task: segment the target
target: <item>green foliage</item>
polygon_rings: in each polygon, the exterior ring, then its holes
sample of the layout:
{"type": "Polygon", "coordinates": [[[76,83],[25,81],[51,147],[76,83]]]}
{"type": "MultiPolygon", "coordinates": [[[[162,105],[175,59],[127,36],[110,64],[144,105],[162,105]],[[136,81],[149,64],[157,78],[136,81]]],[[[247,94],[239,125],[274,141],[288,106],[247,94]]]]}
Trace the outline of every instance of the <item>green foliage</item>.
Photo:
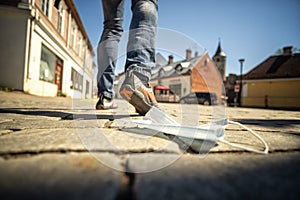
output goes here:
{"type": "Polygon", "coordinates": [[[4,87],[0,86],[0,91],[9,92],[15,91],[15,89],[13,88],[4,87]]]}
{"type": "Polygon", "coordinates": [[[62,97],[67,97],[67,95],[65,93],[59,92],[58,91],[57,96],[62,97]]]}
{"type": "MultiPolygon", "coordinates": [[[[282,55],[284,53],[283,48],[278,49],[275,53],[275,55],[282,55]]],[[[292,49],[292,53],[295,54],[296,53],[300,53],[300,48],[293,47],[292,49]]]]}

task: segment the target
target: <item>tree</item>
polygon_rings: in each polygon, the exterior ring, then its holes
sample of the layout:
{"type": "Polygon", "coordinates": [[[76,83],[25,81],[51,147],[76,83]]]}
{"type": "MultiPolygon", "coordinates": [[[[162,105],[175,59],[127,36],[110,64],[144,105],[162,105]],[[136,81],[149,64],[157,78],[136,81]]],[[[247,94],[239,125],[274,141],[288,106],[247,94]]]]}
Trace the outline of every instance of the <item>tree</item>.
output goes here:
{"type": "MultiPolygon", "coordinates": [[[[295,53],[300,53],[300,48],[292,47],[292,51],[293,55],[295,53]]],[[[278,49],[275,53],[275,55],[281,55],[285,52],[283,52],[283,48],[278,49]]]]}

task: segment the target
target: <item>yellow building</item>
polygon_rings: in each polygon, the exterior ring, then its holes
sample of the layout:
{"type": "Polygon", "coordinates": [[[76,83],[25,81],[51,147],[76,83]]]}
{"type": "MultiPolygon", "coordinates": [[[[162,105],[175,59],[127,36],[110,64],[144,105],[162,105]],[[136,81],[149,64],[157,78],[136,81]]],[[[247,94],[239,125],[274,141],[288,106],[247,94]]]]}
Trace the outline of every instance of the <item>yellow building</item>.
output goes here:
{"type": "Polygon", "coordinates": [[[280,108],[296,109],[300,109],[300,54],[292,54],[292,47],[285,47],[283,50],[283,54],[270,57],[261,63],[256,67],[243,76],[242,103],[243,106],[259,107],[280,108]]]}

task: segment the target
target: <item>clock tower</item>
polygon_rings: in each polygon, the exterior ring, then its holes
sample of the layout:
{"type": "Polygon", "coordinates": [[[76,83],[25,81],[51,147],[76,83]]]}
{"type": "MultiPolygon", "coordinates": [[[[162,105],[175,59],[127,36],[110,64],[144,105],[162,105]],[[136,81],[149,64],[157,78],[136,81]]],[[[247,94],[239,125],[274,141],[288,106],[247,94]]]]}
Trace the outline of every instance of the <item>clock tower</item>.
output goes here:
{"type": "Polygon", "coordinates": [[[220,73],[220,75],[222,78],[222,80],[225,80],[226,78],[225,71],[226,73],[226,55],[222,49],[221,47],[221,43],[219,40],[218,47],[214,56],[213,57],[214,63],[215,61],[216,66],[220,73]]]}

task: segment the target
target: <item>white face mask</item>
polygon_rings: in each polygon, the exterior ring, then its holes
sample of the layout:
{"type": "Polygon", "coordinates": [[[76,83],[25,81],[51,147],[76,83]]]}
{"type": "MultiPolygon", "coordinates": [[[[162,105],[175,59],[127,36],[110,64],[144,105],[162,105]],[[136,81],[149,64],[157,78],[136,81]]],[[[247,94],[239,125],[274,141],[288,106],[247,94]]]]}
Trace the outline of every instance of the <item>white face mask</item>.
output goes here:
{"type": "Polygon", "coordinates": [[[183,140],[190,141],[194,140],[198,141],[200,140],[206,142],[201,148],[199,146],[199,152],[201,153],[209,151],[214,145],[216,141],[224,143],[228,145],[257,153],[267,154],[269,148],[265,141],[258,135],[254,131],[243,125],[237,122],[230,121],[226,118],[222,119],[203,125],[194,127],[195,126],[188,126],[180,125],[165,113],[156,107],[152,107],[148,112],[143,120],[137,120],[131,121],[139,126],[176,136],[183,139],[183,140]],[[224,140],[226,127],[229,123],[238,125],[242,127],[247,130],[259,139],[265,145],[265,150],[263,151],[258,150],[247,147],[224,140]]]}

